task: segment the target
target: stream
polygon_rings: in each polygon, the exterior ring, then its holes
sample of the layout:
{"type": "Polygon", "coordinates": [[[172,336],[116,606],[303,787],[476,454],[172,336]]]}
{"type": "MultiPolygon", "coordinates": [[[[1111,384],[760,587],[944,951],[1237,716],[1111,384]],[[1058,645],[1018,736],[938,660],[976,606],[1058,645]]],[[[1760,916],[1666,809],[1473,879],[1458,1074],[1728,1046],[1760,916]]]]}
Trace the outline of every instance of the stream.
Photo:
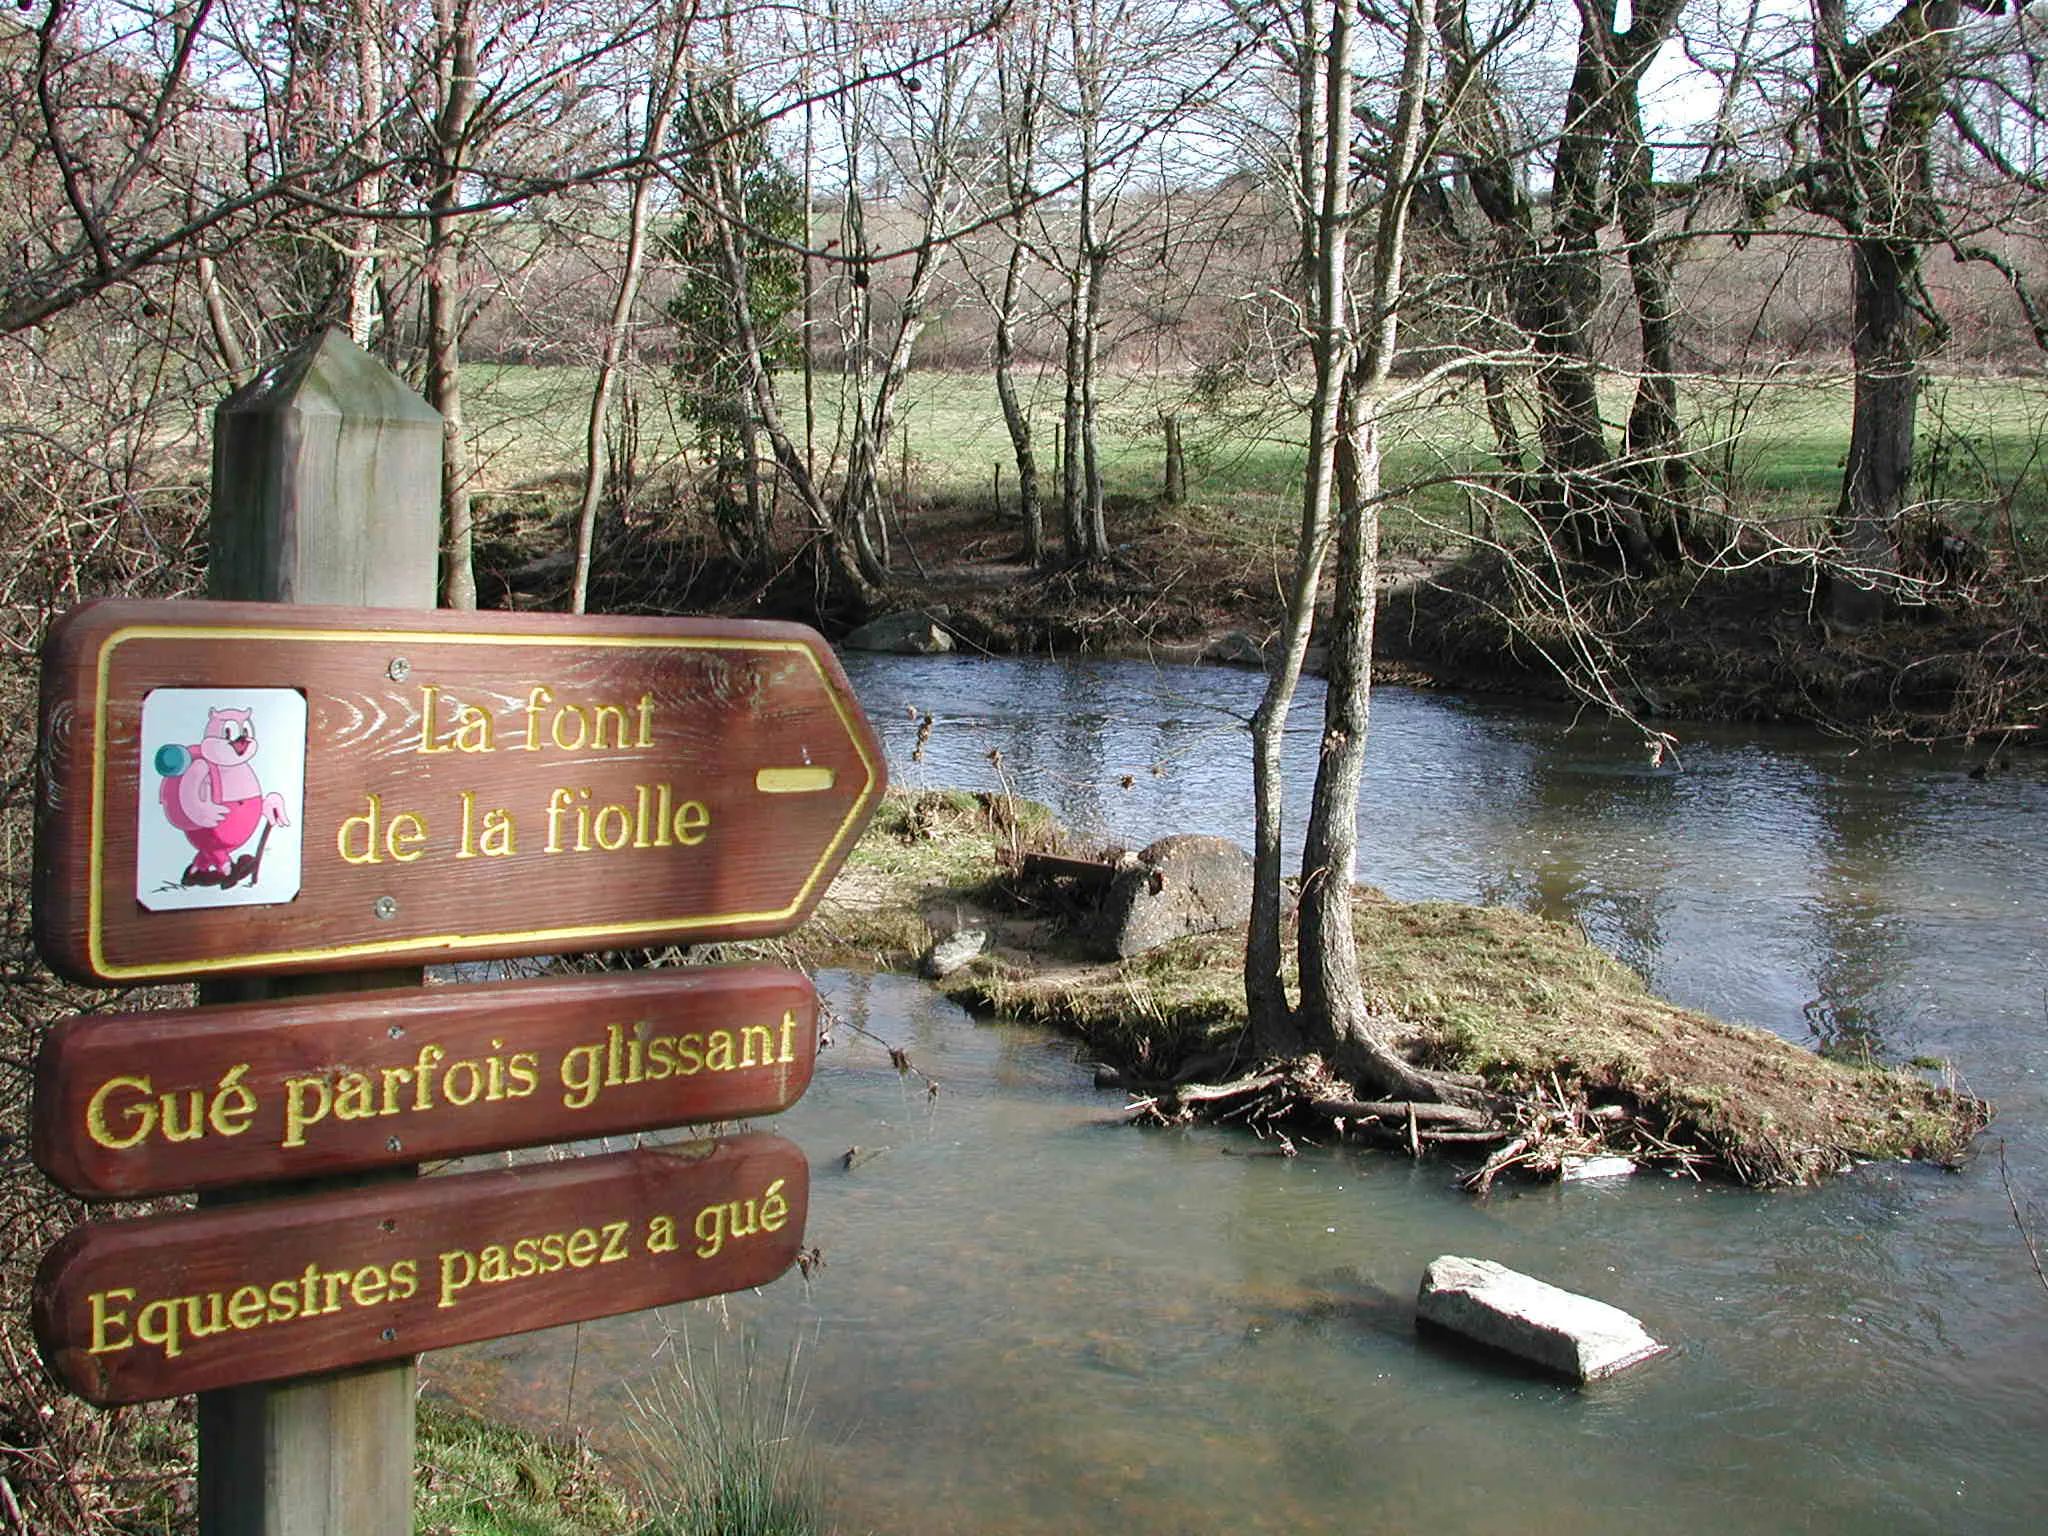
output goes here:
{"type": "MultiPolygon", "coordinates": [[[[1678,766],[1653,767],[1632,735],[1600,722],[1449,694],[1376,692],[1357,875],[1401,898],[1503,902],[1574,922],[1675,1000],[1831,1050],[1941,1061],[2000,1114],[1963,1171],[1868,1165],[1813,1189],[1762,1194],[1664,1176],[1460,1195],[1452,1164],[1309,1146],[1291,1160],[1229,1131],[1128,1129],[1071,1044],[1041,1030],[976,1022],[911,978],[824,973],[819,991],[840,1021],[807,1098],[773,1123],[814,1165],[808,1236],[825,1263],[753,1294],[496,1341],[428,1358],[427,1376],[486,1410],[622,1439],[630,1406],[691,1362],[773,1399],[793,1371],[807,1448],[841,1532],[1716,1532],[2033,1532],[2048,1522],[2048,1304],[2007,1197],[2048,1244],[2048,764],[2036,753],[1978,780],[1962,755],[1868,750],[1803,731],[1683,727],[1678,766]],[[1413,1332],[1412,1296],[1427,1261],[1446,1252],[1493,1259],[1626,1308],[1677,1351],[1624,1377],[1579,1391],[1413,1332]],[[939,1084],[893,1070],[890,1046],[939,1084]]],[[[1259,676],[1123,662],[853,656],[846,663],[903,786],[1001,788],[1050,803],[1070,827],[1135,846],[1176,831],[1251,839],[1247,735],[1259,676]],[[920,716],[934,727],[914,762],[920,716]]],[[[1309,685],[1293,743],[1291,809],[1305,804],[1320,699],[1309,685]]]]}

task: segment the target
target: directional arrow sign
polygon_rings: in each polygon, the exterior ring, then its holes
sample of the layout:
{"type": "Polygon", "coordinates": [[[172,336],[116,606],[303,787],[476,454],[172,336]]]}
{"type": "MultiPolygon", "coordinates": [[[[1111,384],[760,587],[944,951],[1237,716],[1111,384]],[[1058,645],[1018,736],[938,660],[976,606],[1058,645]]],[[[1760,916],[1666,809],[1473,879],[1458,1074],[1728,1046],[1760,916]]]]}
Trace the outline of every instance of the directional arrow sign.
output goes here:
{"type": "Polygon", "coordinates": [[[49,963],[73,979],[112,985],[233,972],[308,971],[766,935],[793,929],[808,916],[864,826],[886,785],[883,754],[827,644],[802,626],[724,621],[396,611],[246,604],[103,602],[70,612],[45,646],[35,932],[49,963]]]}
{"type": "Polygon", "coordinates": [[[129,1197],[317,1176],[778,1112],[802,1095],[812,1075],[817,1041],[815,990],[799,972],[766,966],[664,969],[556,979],[342,993],[284,1001],[79,1017],[61,1023],[46,1037],[37,1065],[32,1147],[39,1166],[64,1188],[91,1197],[129,1197]]]}
{"type": "Polygon", "coordinates": [[[770,1282],[802,1251],[809,1168],[799,1148],[777,1136],[750,1135],[486,1172],[82,1226],[58,1242],[45,1258],[32,1293],[31,1318],[45,1361],[70,1389],[100,1405],[135,1402],[359,1365],[509,1334],[709,1296],[770,1282]]]}

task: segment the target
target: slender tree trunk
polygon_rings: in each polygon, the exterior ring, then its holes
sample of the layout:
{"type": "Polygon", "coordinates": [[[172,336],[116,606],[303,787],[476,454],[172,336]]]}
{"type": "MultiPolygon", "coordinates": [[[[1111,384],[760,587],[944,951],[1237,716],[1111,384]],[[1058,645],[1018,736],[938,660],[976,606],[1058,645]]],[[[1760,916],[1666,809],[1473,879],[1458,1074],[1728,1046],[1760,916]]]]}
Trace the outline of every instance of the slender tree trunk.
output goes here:
{"type": "MultiPolygon", "coordinates": [[[[1297,548],[1284,625],[1263,696],[1253,718],[1254,881],[1245,960],[1245,985],[1252,1052],[1260,1058],[1298,1054],[1303,1042],[1299,1024],[1285,991],[1283,929],[1286,901],[1283,873],[1285,733],[1313,623],[1316,600],[1329,541],[1339,402],[1352,351],[1347,312],[1346,271],[1350,214],[1348,160],[1352,81],[1349,58],[1351,25],[1349,0],[1333,0],[1325,49],[1303,49],[1300,67],[1319,71],[1320,89],[1302,96],[1315,118],[1316,135],[1303,134],[1301,142],[1320,142],[1326,152],[1315,223],[1315,255],[1308,309],[1314,328],[1311,341],[1315,372],[1297,548]]],[[[1303,0],[1306,35],[1313,35],[1317,0],[1303,0]]]]}
{"type": "Polygon", "coordinates": [[[1082,447],[1084,407],[1083,385],[1085,362],[1088,264],[1077,252],[1070,274],[1065,320],[1064,382],[1060,463],[1062,530],[1063,543],[1068,561],[1079,563],[1088,559],[1088,537],[1083,477],[1086,456],[1082,447]]]}
{"type": "Polygon", "coordinates": [[[229,314],[216,263],[210,257],[200,256],[196,263],[197,277],[210,330],[227,375],[239,383],[247,380],[249,367],[247,354],[229,314]]]}
{"type": "Polygon", "coordinates": [[[573,574],[568,611],[581,614],[586,610],[597,519],[602,496],[606,430],[616,378],[624,358],[643,273],[649,214],[655,179],[653,161],[667,143],[679,80],[683,31],[679,27],[656,46],[666,48],[649,85],[646,124],[640,147],[643,164],[633,172],[623,269],[607,325],[587,420],[584,476],[576,524],[573,574]]]}
{"type": "Polygon", "coordinates": [[[1850,440],[1834,530],[1843,570],[1830,584],[1830,606],[1834,617],[1855,623],[1876,617],[1898,568],[1896,525],[1910,498],[1921,364],[1916,343],[1920,321],[1909,305],[1919,265],[1919,247],[1905,242],[1866,237],[1852,242],[1854,390],[1850,440]]]}
{"type": "MultiPolygon", "coordinates": [[[[1083,513],[1087,559],[1091,562],[1107,561],[1111,552],[1106,526],[1105,492],[1099,453],[1099,340],[1102,326],[1101,309],[1108,255],[1091,237],[1088,259],[1090,273],[1084,308],[1081,392],[1081,442],[1083,462],[1083,513]]],[[[1085,221],[1092,232],[1092,217],[1085,221]]]]}
{"type": "Polygon", "coordinates": [[[1026,560],[1035,567],[1043,563],[1046,555],[1044,521],[1031,422],[1020,400],[1015,378],[1014,351],[1015,312],[1026,250],[1021,237],[1014,239],[1006,266],[1003,294],[997,314],[994,353],[996,387],[1018,475],[1020,517],[1024,527],[1026,560]]]}
{"type": "Polygon", "coordinates": [[[1379,556],[1379,505],[1385,389],[1397,352],[1408,221],[1422,141],[1430,27],[1426,0],[1409,0],[1401,84],[1374,232],[1370,285],[1361,314],[1364,336],[1343,382],[1334,466],[1339,507],[1338,547],[1328,636],[1324,717],[1302,861],[1299,945],[1302,1029],[1309,1047],[1322,1050],[1342,1073],[1411,1097],[1425,1081],[1407,1069],[1368,1014],[1360,982],[1353,911],[1360,792],[1369,724],[1379,556]]]}
{"type": "Polygon", "coordinates": [[[1932,134],[1948,105],[1959,0],[1902,0],[1891,17],[1852,41],[1847,0],[1812,0],[1816,101],[1814,117],[1824,173],[1807,195],[1810,206],[1836,221],[1849,236],[1854,319],[1854,405],[1844,477],[1833,529],[1838,561],[1828,585],[1830,616],[1851,624],[1878,616],[1897,576],[1898,523],[1910,503],[1918,382],[1938,329],[1921,295],[1921,247],[1941,233],[1933,205],[1932,134]],[[1880,123],[1875,144],[1868,129],[1880,123]]]}
{"type": "MultiPolygon", "coordinates": [[[[357,137],[367,170],[355,192],[356,205],[368,212],[380,209],[384,199],[384,66],[387,20],[383,0],[357,0],[355,15],[357,137]]],[[[380,223],[374,216],[357,220],[349,254],[348,328],[353,341],[368,350],[378,312],[380,223]]]]}
{"type": "Polygon", "coordinates": [[[428,245],[425,273],[428,303],[427,399],[443,418],[443,546],[442,603],[450,609],[475,609],[477,602],[473,557],[473,534],[460,374],[461,309],[459,204],[476,101],[476,33],[469,0],[435,0],[439,109],[433,127],[434,182],[429,197],[428,245]]]}

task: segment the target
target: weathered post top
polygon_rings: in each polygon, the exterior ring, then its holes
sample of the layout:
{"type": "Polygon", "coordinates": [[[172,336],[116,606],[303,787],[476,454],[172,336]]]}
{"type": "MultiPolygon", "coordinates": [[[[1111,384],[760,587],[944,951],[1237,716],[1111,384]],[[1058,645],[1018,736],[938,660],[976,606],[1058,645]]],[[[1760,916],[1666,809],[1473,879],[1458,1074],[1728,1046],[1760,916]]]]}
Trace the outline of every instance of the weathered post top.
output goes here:
{"type": "Polygon", "coordinates": [[[440,416],[399,378],[337,328],[328,328],[285,353],[215,409],[208,594],[215,598],[406,607],[434,607],[439,538],[440,416]]]}

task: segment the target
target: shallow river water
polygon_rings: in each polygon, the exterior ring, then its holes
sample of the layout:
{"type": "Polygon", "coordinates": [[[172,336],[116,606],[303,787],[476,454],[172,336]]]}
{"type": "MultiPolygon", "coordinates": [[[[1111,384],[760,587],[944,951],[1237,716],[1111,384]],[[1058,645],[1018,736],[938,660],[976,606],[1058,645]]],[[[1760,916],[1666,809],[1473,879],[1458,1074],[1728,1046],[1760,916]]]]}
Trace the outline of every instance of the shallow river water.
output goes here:
{"type": "MultiPolygon", "coordinates": [[[[1653,768],[1623,732],[1493,704],[1389,689],[1376,694],[1359,875],[1401,897],[1504,901],[1574,920],[1673,998],[1813,1044],[1943,1060],[2001,1115],[1962,1172],[1871,1165],[1815,1189],[1765,1195],[1662,1177],[1464,1197],[1448,1165],[1319,1148],[1287,1161],[1227,1132],[1131,1131],[1064,1042],[1035,1030],[976,1023],[908,978],[825,974],[820,991],[843,1020],[808,1096],[772,1126],[805,1147],[815,1172],[808,1236],[826,1264],[749,1296],[501,1341],[429,1359],[428,1373],[488,1407],[617,1434],[624,1402],[670,1376],[679,1329],[696,1358],[774,1378],[797,1350],[810,1438],[839,1530],[858,1532],[1765,1532],[2032,1531],[2048,1528],[2048,1301],[2008,1207],[2008,1182],[2038,1239],[2048,1241],[2048,763],[1972,780],[1962,758],[1871,751],[1796,732],[1688,730],[1677,768],[1653,768]],[[1616,1381],[1576,1391],[1415,1336],[1411,1300],[1424,1265],[1444,1252],[1490,1258],[1628,1308],[1679,1351],[1616,1381]],[[889,1067],[886,1043],[940,1082],[936,1098],[889,1067]]],[[[1128,663],[850,657],[849,670],[888,745],[898,785],[1004,787],[1051,802],[1072,825],[1135,844],[1183,830],[1250,838],[1246,735],[1256,676],[1128,663]],[[918,715],[936,717],[921,763],[912,760],[918,715]]]]}

